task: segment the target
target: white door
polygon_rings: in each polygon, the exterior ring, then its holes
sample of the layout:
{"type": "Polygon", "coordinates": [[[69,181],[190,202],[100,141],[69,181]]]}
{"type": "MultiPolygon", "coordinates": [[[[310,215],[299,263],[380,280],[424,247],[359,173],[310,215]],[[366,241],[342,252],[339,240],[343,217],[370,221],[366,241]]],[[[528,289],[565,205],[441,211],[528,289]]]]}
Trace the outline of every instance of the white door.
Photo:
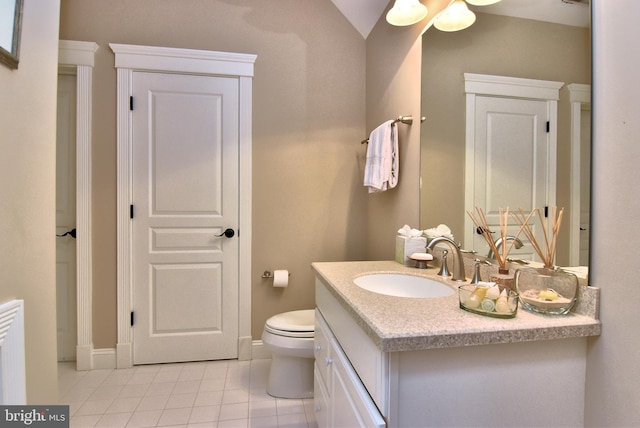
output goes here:
{"type": "Polygon", "coordinates": [[[223,77],[134,72],[132,126],[133,130],[132,167],[133,175],[132,264],[133,286],[133,364],[237,358],[238,353],[238,183],[239,139],[238,127],[239,79],[223,77]],[[227,228],[236,234],[230,238],[223,234],[227,228]]]}
{"type": "MultiPolygon", "coordinates": [[[[468,153],[467,156],[474,156],[473,169],[473,206],[467,206],[465,211],[474,211],[476,207],[483,208],[488,224],[496,239],[500,236],[499,208],[507,208],[511,211],[521,209],[527,214],[534,208],[541,209],[544,216],[544,208],[553,202],[549,201],[549,188],[556,183],[550,183],[550,158],[547,125],[549,118],[547,101],[481,96],[477,96],[475,113],[475,153],[468,153]]],[[[534,260],[540,260],[525,235],[518,236],[525,245],[519,250],[512,246],[510,257],[534,260]]],[[[473,248],[481,255],[486,255],[490,248],[479,233],[473,233],[473,248]]],[[[541,230],[539,218],[532,218],[531,223],[538,242],[545,242],[540,236],[541,230]]],[[[508,234],[515,235],[519,232],[519,224],[509,215],[508,225],[508,234]]],[[[475,230],[475,227],[467,215],[466,228],[475,230]]]]}
{"type": "Polygon", "coordinates": [[[72,75],[58,75],[58,82],[56,159],[56,235],[56,273],[58,361],[66,361],[75,360],[77,339],[76,296],[76,249],[74,233],[66,233],[75,230],[76,224],[76,170],[75,166],[76,154],[76,77],[72,75]]]}

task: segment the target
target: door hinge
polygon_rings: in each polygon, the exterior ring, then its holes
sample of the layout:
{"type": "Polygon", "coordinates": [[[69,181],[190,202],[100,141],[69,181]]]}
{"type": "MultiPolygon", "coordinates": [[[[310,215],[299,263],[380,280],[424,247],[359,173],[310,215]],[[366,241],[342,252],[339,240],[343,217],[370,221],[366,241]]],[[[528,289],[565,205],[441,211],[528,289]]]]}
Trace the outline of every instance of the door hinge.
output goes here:
{"type": "Polygon", "coordinates": [[[547,121],[546,124],[546,132],[549,133],[550,131],[550,121],[547,121]]]}
{"type": "Polygon", "coordinates": [[[134,206],[132,203],[130,206],[130,219],[133,219],[134,217],[134,206]]]}
{"type": "Polygon", "coordinates": [[[548,206],[545,206],[544,209],[544,217],[547,218],[548,218],[548,206]]]}
{"type": "Polygon", "coordinates": [[[131,311],[130,316],[130,323],[132,327],[134,324],[134,322],[135,318],[134,313],[135,312],[131,311]]]}
{"type": "Polygon", "coordinates": [[[130,96],[130,101],[129,106],[131,111],[135,110],[134,109],[134,103],[133,96],[130,96]]]}

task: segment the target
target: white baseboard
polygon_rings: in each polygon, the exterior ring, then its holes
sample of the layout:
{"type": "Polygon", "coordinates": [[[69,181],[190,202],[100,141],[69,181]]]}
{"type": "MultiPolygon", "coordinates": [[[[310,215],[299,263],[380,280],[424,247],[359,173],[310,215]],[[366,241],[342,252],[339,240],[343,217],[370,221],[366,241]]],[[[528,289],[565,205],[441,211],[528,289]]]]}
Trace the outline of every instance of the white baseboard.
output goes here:
{"type": "MultiPolygon", "coordinates": [[[[91,360],[91,363],[86,363],[81,367],[77,365],[77,370],[88,370],[111,369],[116,369],[117,365],[116,348],[102,348],[100,349],[93,349],[90,356],[91,360]]],[[[271,359],[271,353],[263,343],[262,340],[254,340],[250,342],[246,338],[240,342],[242,344],[238,360],[242,361],[254,359],[271,359]],[[250,349],[248,349],[248,344],[250,344],[250,349]]]]}
{"type": "Polygon", "coordinates": [[[116,368],[116,348],[103,348],[101,349],[95,349],[93,352],[93,368],[97,370],[100,369],[112,369],[116,368]]]}
{"type": "Polygon", "coordinates": [[[271,353],[261,340],[254,340],[252,343],[252,359],[271,359],[271,353]]]}

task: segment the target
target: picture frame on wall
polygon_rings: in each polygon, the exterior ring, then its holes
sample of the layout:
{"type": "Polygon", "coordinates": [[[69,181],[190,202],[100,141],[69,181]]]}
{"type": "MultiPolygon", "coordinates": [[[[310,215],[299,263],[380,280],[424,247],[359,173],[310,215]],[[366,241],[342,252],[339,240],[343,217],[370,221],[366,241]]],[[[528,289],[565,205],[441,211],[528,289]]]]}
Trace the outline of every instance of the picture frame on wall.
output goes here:
{"type": "Polygon", "coordinates": [[[0,0],[0,62],[12,69],[17,69],[19,61],[19,52],[21,28],[23,4],[23,0],[0,0]]]}

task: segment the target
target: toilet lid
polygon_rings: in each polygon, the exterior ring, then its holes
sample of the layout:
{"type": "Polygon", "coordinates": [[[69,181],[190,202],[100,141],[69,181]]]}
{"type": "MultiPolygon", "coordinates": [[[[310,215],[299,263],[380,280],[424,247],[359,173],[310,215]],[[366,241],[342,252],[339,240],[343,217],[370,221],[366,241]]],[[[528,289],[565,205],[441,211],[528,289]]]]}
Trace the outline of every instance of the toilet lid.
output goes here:
{"type": "Polygon", "coordinates": [[[293,337],[314,337],[314,309],[309,310],[302,310],[287,312],[275,315],[271,317],[266,321],[265,330],[278,335],[293,337]]]}

